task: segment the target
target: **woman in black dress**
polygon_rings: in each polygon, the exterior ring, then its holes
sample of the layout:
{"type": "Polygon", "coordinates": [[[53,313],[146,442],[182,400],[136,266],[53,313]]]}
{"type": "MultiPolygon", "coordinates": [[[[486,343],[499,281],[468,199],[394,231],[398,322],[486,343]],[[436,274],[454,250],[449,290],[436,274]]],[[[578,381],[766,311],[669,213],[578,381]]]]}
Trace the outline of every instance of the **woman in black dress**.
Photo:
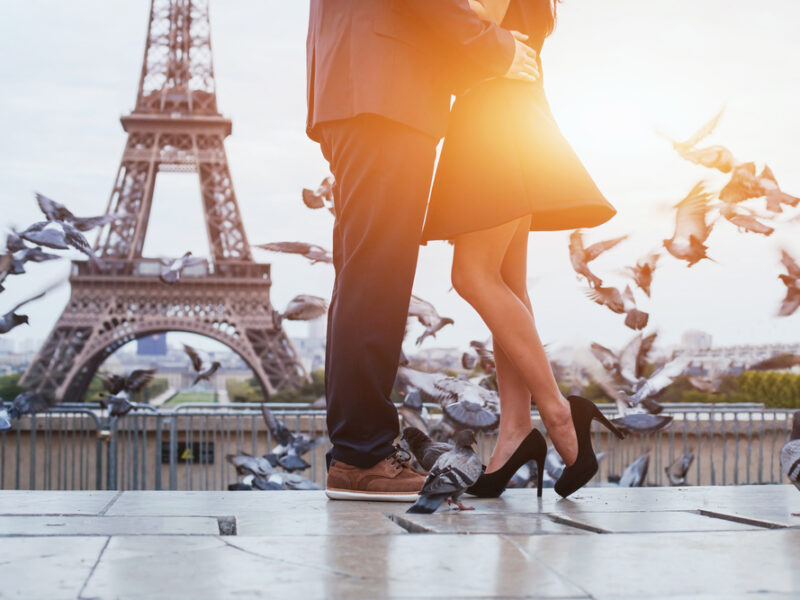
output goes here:
{"type": "Polygon", "coordinates": [[[499,496],[513,473],[528,460],[539,460],[539,493],[546,444],[542,435],[531,426],[530,409],[532,396],[553,442],[567,467],[554,488],[564,497],[585,484],[595,473],[598,465],[589,440],[589,427],[595,418],[612,428],[590,401],[578,396],[562,397],[536,329],[526,283],[527,240],[529,231],[594,227],[608,221],[617,211],[604,197],[560,131],[549,108],[542,84],[540,50],[555,21],[555,0],[470,0],[470,5],[483,19],[492,20],[527,37],[526,43],[536,51],[540,77],[532,82],[500,78],[484,81],[456,98],[432,189],[422,240],[447,239],[454,243],[452,280],[455,290],[477,310],[492,332],[501,407],[499,437],[484,475],[469,491],[480,496],[499,496]]]}

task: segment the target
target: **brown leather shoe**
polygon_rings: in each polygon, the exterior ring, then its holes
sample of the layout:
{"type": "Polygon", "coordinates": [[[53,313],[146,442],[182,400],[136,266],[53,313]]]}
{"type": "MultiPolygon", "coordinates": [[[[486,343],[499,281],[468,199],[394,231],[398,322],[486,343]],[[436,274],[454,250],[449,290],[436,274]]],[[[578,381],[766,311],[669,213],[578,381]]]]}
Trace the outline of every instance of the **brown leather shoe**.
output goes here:
{"type": "Polygon", "coordinates": [[[357,500],[415,502],[425,480],[425,475],[411,468],[409,464],[410,456],[403,449],[397,448],[393,453],[370,468],[359,468],[336,460],[332,461],[327,476],[326,493],[329,498],[337,500],[357,500]]]}

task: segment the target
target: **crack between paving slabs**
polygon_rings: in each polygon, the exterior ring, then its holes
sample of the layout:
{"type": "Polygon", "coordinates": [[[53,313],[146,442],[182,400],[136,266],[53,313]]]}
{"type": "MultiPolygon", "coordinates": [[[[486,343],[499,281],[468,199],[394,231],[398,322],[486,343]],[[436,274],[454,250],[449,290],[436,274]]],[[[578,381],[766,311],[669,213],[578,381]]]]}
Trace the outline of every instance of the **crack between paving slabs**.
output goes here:
{"type": "Polygon", "coordinates": [[[111,536],[108,536],[95,562],[85,580],[77,596],[78,599],[80,600],[84,599],[83,593],[99,564],[101,559],[105,552],[111,540],[111,536]]]}

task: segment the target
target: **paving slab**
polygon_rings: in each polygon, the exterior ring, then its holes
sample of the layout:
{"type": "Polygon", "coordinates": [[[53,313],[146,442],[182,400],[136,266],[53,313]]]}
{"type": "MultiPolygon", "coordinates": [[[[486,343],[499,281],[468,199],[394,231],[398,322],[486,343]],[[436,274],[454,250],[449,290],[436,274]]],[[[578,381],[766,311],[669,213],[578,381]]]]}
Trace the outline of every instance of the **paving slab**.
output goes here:
{"type": "Polygon", "coordinates": [[[0,494],[0,515],[11,515],[80,514],[93,515],[100,514],[121,493],[112,491],[58,491],[36,492],[17,490],[2,490],[0,494]]]}
{"type": "Polygon", "coordinates": [[[800,530],[782,529],[756,531],[601,535],[588,537],[560,536],[513,537],[521,550],[540,560],[560,575],[598,599],[663,597],[668,590],[668,597],[694,596],[711,593],[724,597],[740,594],[791,594],[800,595],[800,530]]]}
{"type": "Polygon", "coordinates": [[[59,537],[53,538],[31,537],[20,537],[16,538],[4,538],[0,543],[0,598],[41,599],[55,600],[68,599],[73,600],[77,597],[109,538],[103,537],[59,537]]]}
{"type": "Polygon", "coordinates": [[[377,511],[357,511],[346,513],[339,512],[303,511],[285,512],[266,511],[255,513],[245,513],[237,517],[237,536],[268,536],[301,535],[317,536],[324,535],[397,535],[408,533],[405,529],[393,521],[386,515],[377,511]]]}
{"type": "Polygon", "coordinates": [[[218,535],[220,532],[218,519],[214,517],[141,517],[133,518],[125,516],[75,516],[71,515],[25,516],[0,516],[0,538],[4,536],[64,536],[85,535],[92,536],[131,535],[163,535],[167,534],[194,535],[218,535]]]}
{"type": "Polygon", "coordinates": [[[418,514],[396,513],[393,520],[411,533],[444,533],[475,534],[492,533],[514,535],[571,534],[588,534],[588,530],[556,522],[546,515],[538,514],[508,514],[471,512],[452,513],[418,514]]]}
{"type": "Polygon", "coordinates": [[[564,524],[580,527],[600,533],[646,533],[669,532],[735,531],[755,530],[764,528],[753,524],[747,524],[727,519],[720,519],[686,511],[661,511],[647,512],[637,511],[635,512],[583,512],[576,516],[562,515],[552,515],[555,519],[564,524]]]}

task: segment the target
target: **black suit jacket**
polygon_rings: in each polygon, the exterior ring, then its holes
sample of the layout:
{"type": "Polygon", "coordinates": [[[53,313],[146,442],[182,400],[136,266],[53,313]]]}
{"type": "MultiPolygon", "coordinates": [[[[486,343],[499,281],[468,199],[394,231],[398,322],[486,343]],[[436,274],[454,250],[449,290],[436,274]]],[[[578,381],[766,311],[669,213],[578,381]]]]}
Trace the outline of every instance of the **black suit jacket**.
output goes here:
{"type": "Polygon", "coordinates": [[[467,0],[311,0],[307,48],[307,134],[319,142],[317,126],[322,123],[368,113],[380,115],[417,129],[437,139],[444,136],[452,94],[484,79],[504,74],[510,66],[515,52],[514,40],[508,31],[480,19],[469,7],[467,0]]]}

